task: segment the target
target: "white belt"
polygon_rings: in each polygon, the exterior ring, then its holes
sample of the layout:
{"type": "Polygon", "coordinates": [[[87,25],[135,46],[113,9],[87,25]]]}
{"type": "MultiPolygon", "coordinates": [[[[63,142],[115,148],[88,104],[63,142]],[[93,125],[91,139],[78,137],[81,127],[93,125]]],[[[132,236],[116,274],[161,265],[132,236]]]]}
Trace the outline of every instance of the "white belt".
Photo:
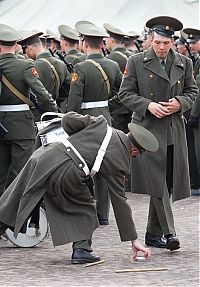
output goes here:
{"type": "Polygon", "coordinates": [[[87,176],[88,175],[90,174],[89,169],[85,161],[80,154],[72,144],[67,140],[68,136],[68,134],[64,131],[63,127],[58,127],[60,128],[56,128],[49,132],[45,134],[41,134],[40,137],[43,146],[44,146],[54,142],[59,142],[63,143],[66,147],[67,149],[70,148],[71,148],[80,160],[83,163],[79,163],[83,165],[83,170],[87,176]]]}
{"type": "Polygon", "coordinates": [[[94,176],[99,170],[105,154],[112,135],[112,129],[111,127],[107,125],[107,131],[106,136],[105,136],[103,141],[99,149],[94,163],[90,173],[91,176],[94,176]]]}
{"type": "Polygon", "coordinates": [[[30,109],[29,105],[25,104],[21,104],[17,105],[0,105],[0,111],[6,112],[13,111],[21,111],[30,110],[30,109]]]}
{"type": "Polygon", "coordinates": [[[81,106],[81,109],[87,109],[101,107],[107,107],[108,105],[108,100],[103,101],[89,102],[83,102],[81,106]]]}
{"type": "MultiPolygon", "coordinates": [[[[84,171],[86,176],[90,174],[89,168],[88,167],[85,161],[81,155],[71,143],[66,139],[65,139],[61,141],[63,142],[62,143],[65,145],[67,149],[71,148],[84,165],[83,170],[84,171]]],[[[80,162],[79,166],[81,164],[80,162]]]]}

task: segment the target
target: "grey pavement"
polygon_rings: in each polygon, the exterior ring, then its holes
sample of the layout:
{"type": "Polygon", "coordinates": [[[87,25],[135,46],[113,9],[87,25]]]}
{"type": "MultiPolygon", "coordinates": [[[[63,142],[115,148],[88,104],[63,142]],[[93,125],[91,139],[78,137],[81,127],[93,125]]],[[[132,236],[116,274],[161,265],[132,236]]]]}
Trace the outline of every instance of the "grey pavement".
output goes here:
{"type": "MultiPolygon", "coordinates": [[[[61,246],[54,248],[50,236],[36,247],[32,248],[17,248],[9,241],[0,240],[0,287],[12,286],[29,287],[74,287],[78,286],[87,287],[108,287],[145,286],[196,287],[200,286],[200,276],[199,272],[200,268],[199,246],[200,232],[199,228],[200,202],[200,196],[193,196],[187,199],[173,203],[173,209],[177,234],[181,242],[181,248],[177,251],[171,252],[165,249],[151,248],[152,256],[148,261],[137,262],[132,259],[131,245],[130,242],[121,243],[112,209],[110,216],[110,225],[100,227],[95,231],[93,239],[93,245],[94,253],[100,256],[104,263],[98,265],[85,268],[81,265],[71,265],[70,260],[72,250],[70,244],[61,246]],[[168,270],[163,271],[116,273],[115,270],[130,269],[142,269],[144,268],[168,268],[168,270]]],[[[135,195],[131,193],[127,193],[128,201],[132,208],[133,213],[140,241],[144,244],[144,236],[147,219],[149,198],[145,195],[135,195]]]]}

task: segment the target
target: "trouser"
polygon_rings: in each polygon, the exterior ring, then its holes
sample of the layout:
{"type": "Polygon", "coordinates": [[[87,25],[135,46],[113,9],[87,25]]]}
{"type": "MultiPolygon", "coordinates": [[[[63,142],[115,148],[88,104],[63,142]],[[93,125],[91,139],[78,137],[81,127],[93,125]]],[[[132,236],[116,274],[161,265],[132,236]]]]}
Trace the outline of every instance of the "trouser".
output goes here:
{"type": "Polygon", "coordinates": [[[191,187],[196,187],[196,188],[200,187],[200,174],[198,160],[198,155],[200,152],[200,132],[199,128],[195,128],[188,126],[186,128],[187,141],[188,151],[188,156],[190,175],[191,187]],[[198,141],[199,139],[199,143],[198,141]]]}
{"type": "Polygon", "coordinates": [[[163,193],[163,197],[162,198],[158,198],[151,196],[150,199],[149,210],[147,227],[147,231],[150,233],[158,235],[162,235],[175,234],[175,230],[174,221],[171,205],[170,198],[171,191],[173,187],[173,146],[171,145],[167,147],[166,177],[166,181],[164,187],[163,193]]]}
{"type": "Polygon", "coordinates": [[[94,178],[95,188],[95,195],[96,203],[97,215],[99,219],[108,219],[109,217],[110,202],[110,198],[107,184],[106,180],[103,177],[96,174],[94,178]]]}
{"type": "Polygon", "coordinates": [[[93,251],[91,247],[92,243],[92,241],[90,238],[89,240],[85,240],[74,242],[73,243],[72,247],[73,249],[77,249],[81,248],[79,249],[84,249],[90,252],[91,252],[93,251]]]}
{"type": "Polygon", "coordinates": [[[29,139],[31,140],[4,140],[0,141],[0,197],[4,192],[5,190],[19,173],[29,158],[32,154],[34,150],[34,140],[29,139]]]}

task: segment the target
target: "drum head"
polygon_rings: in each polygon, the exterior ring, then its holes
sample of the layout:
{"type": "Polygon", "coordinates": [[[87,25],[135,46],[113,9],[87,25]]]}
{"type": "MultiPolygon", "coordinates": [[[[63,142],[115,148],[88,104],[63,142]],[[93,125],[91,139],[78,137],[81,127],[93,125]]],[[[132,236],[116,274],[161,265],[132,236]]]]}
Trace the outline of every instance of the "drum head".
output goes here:
{"type": "Polygon", "coordinates": [[[40,207],[40,215],[39,226],[39,230],[36,229],[31,227],[28,227],[29,226],[30,218],[28,221],[26,233],[19,233],[16,239],[14,236],[13,233],[14,232],[9,229],[6,230],[6,234],[9,240],[15,245],[19,247],[33,247],[37,245],[44,240],[44,239],[47,235],[48,231],[48,224],[46,215],[45,210],[40,207]]]}

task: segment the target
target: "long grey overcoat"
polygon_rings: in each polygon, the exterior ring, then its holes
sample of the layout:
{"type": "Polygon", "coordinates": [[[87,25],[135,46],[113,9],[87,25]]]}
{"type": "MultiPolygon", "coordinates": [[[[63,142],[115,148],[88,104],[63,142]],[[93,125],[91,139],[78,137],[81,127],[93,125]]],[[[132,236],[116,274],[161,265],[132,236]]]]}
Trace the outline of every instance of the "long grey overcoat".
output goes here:
{"type": "MultiPolygon", "coordinates": [[[[72,150],[61,143],[52,143],[35,151],[21,172],[8,188],[0,199],[0,231],[4,224],[15,228],[15,236],[19,232],[32,210],[43,196],[45,204],[53,242],[55,246],[67,243],[91,238],[94,230],[98,225],[95,206],[95,202],[85,183],[82,182],[84,175],[83,166],[80,166],[81,162],[72,150]]],[[[107,179],[108,187],[120,235],[122,241],[135,240],[137,236],[129,205],[127,204],[124,189],[123,179],[129,172],[129,156],[130,142],[124,133],[113,129],[113,133],[100,169],[99,173],[107,179]]],[[[77,149],[84,159],[91,170],[99,148],[105,136],[107,128],[107,122],[103,116],[96,117],[92,117],[88,115],[82,116],[74,112],[68,112],[63,118],[63,125],[66,132],[70,135],[69,140],[77,149]]]]}
{"type": "Polygon", "coordinates": [[[174,147],[173,176],[173,192],[172,197],[173,201],[185,198],[190,195],[190,191],[186,139],[183,113],[191,108],[195,100],[198,90],[194,80],[191,60],[184,56],[179,54],[173,50],[169,50],[172,60],[170,75],[169,79],[166,73],[162,68],[152,48],[150,48],[142,53],[135,54],[129,58],[124,78],[119,93],[119,100],[133,111],[132,121],[146,128],[154,134],[158,140],[160,147],[158,153],[151,153],[145,152],[140,158],[136,158],[132,164],[133,180],[133,191],[137,193],[145,193],[160,198],[162,197],[166,176],[167,133],[170,123],[172,127],[172,136],[174,147]],[[164,118],[158,119],[147,110],[147,108],[150,102],[168,101],[169,98],[175,98],[181,103],[181,111],[164,118]]]}

